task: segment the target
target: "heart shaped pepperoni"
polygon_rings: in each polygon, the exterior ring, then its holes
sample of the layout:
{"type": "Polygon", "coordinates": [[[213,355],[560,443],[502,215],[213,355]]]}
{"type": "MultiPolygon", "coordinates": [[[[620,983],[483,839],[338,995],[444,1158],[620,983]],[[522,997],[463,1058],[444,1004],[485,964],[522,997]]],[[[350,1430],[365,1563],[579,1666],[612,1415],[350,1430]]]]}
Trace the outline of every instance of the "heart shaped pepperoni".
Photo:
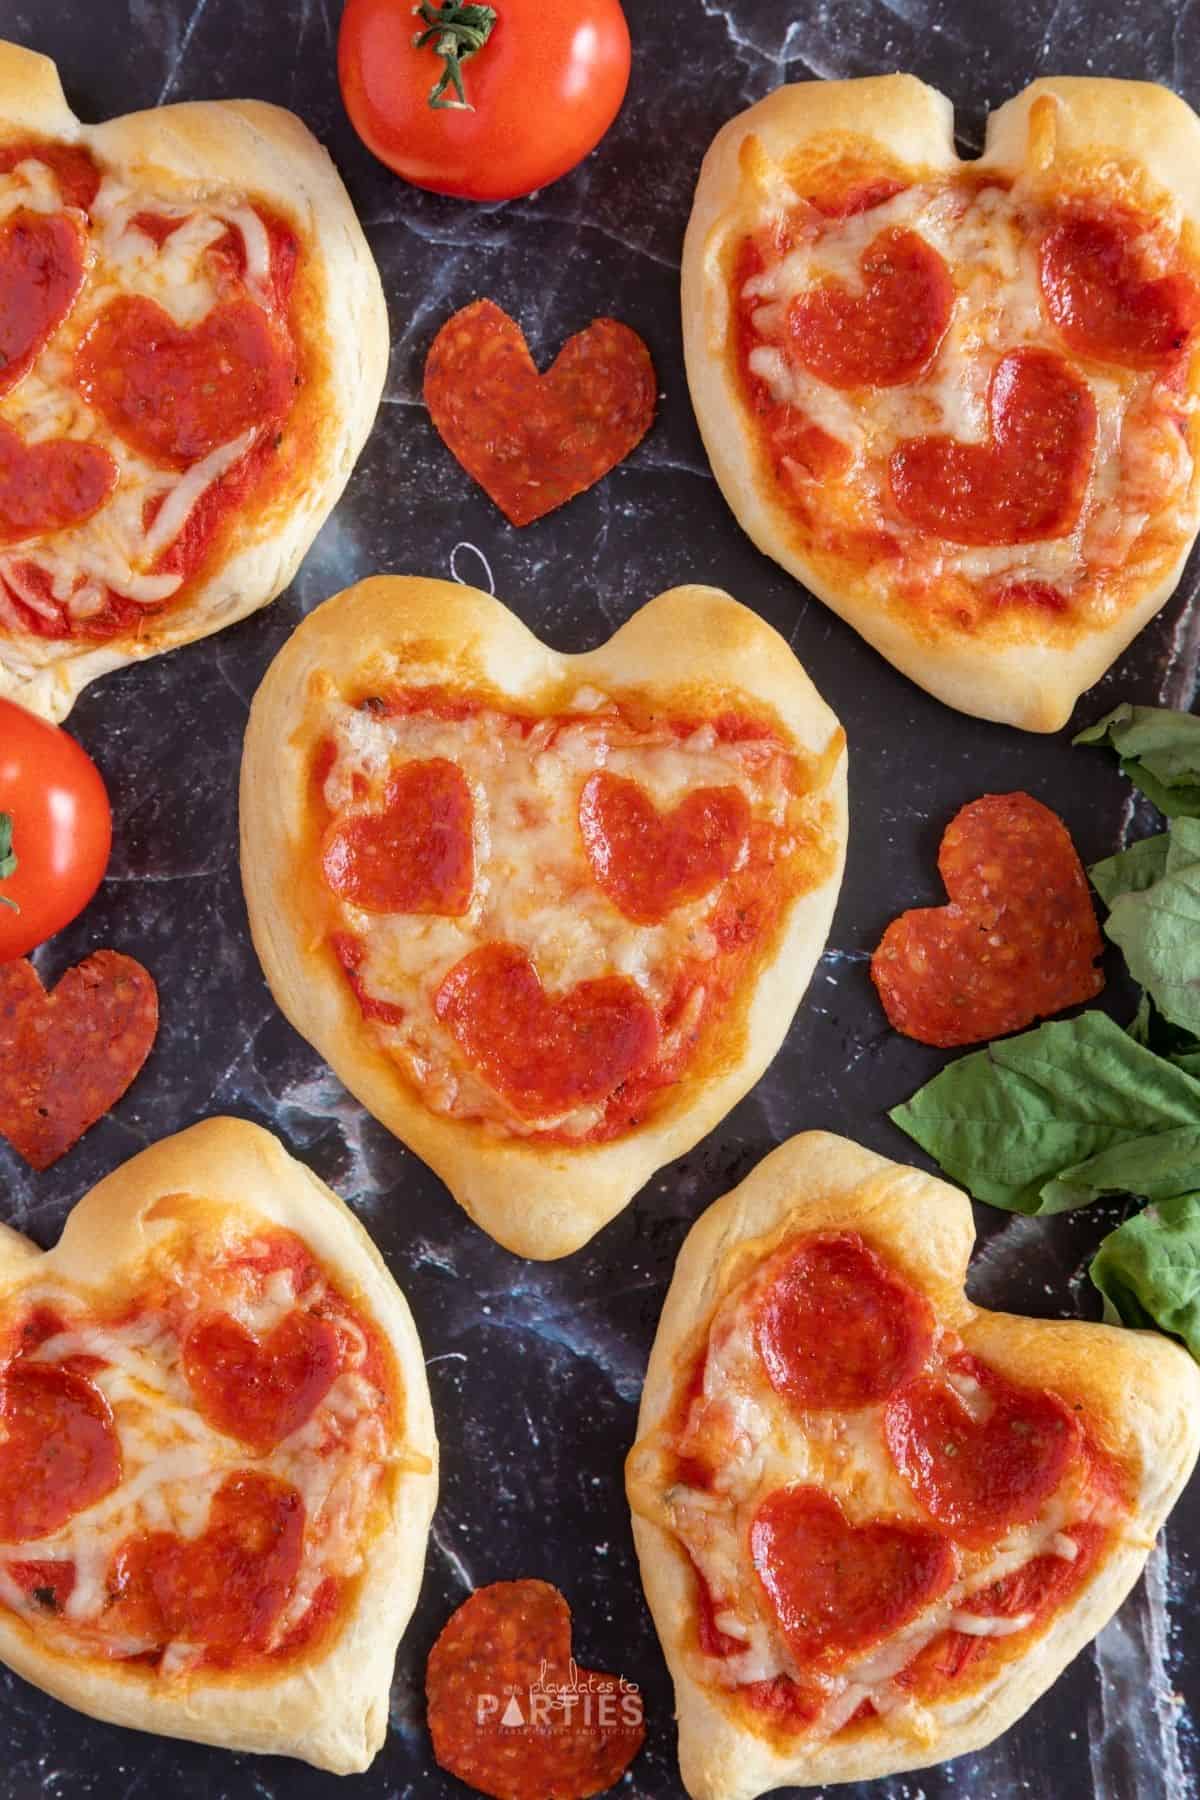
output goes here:
{"type": "Polygon", "coordinates": [[[936,353],[948,327],[955,297],[954,285],[944,260],[917,232],[893,227],[878,234],[859,258],[863,289],[855,291],[838,281],[825,281],[796,298],[789,309],[786,341],[788,354],[822,381],[837,388],[897,385],[915,380],[936,353]]]}
{"type": "Polygon", "coordinates": [[[407,762],[388,779],[382,811],[360,813],[330,827],[321,856],[324,879],[334,893],[369,912],[462,915],[470,905],[474,885],[473,804],[470,788],[459,766],[445,758],[407,762]]]}
{"type": "Polygon", "coordinates": [[[304,1501],[292,1484],[256,1471],[242,1471],[229,1475],[213,1497],[205,1531],[189,1541],[168,1532],[144,1533],[127,1541],[118,1549],[108,1575],[114,1625],[161,1646],[176,1640],[218,1651],[264,1648],[290,1594],[301,1564],[305,1519],[304,1501]]]}
{"type": "Polygon", "coordinates": [[[158,1027],[158,996],[151,975],[133,959],[110,951],[99,951],[68,971],[49,995],[29,961],[22,959],[0,965],[0,1133],[36,1170],[49,1167],[126,1092],[150,1052],[158,1027]]]}
{"type": "Polygon", "coordinates": [[[1027,794],[985,796],[963,808],[944,833],[937,863],[951,903],[944,907],[908,911],[889,925],[871,963],[871,974],[890,1022],[898,1030],[925,1043],[947,1048],[1001,1036],[1096,996],[1104,979],[1094,965],[1103,948],[1082,865],[1065,827],[1055,814],[1027,794]]]}
{"type": "Polygon", "coordinates": [[[452,1616],[430,1652],[426,1678],[429,1723],[437,1764],[472,1788],[497,1800],[584,1800],[614,1787],[641,1747],[644,1731],[640,1693],[628,1682],[577,1667],[572,1655],[571,1614],[562,1593],[543,1581],[525,1580],[496,1583],[476,1591],[452,1616]]]}
{"type": "Polygon", "coordinates": [[[295,393],[296,374],[293,355],[281,342],[262,309],[246,298],[218,304],[195,327],[180,327],[155,300],[125,296],[112,301],[90,326],[76,354],[75,377],[81,394],[125,441],[158,465],[183,469],[250,430],[278,426],[286,416],[295,393]]]}
{"type": "Polygon", "coordinates": [[[750,1529],[752,1562],[792,1656],[800,1666],[833,1666],[891,1636],[945,1591],[955,1576],[958,1561],[952,1546],[939,1534],[920,1527],[876,1521],[855,1528],[834,1500],[817,1488],[797,1487],[776,1491],[759,1506],[750,1529]]]}
{"type": "Polygon", "coordinates": [[[585,851],[597,883],[622,913],[641,924],[662,922],[672,910],[709,892],[732,871],[744,852],[750,825],[750,805],[739,787],[694,789],[669,812],[661,813],[638,783],[601,770],[589,777],[580,797],[579,823],[585,851]]]}
{"type": "Polygon", "coordinates": [[[1053,224],[1041,242],[1039,262],[1041,288],[1048,312],[1070,347],[1083,355],[1138,368],[1152,367],[1181,353],[1200,322],[1200,287],[1180,273],[1148,278],[1142,274],[1139,241],[1145,235],[1137,220],[1111,214],[1102,218],[1083,212],[1070,212],[1053,224]]]}
{"type": "Polygon", "coordinates": [[[885,1437],[893,1462],[927,1513],[966,1545],[984,1547],[1012,1528],[1035,1519],[1082,1449],[1082,1431],[1072,1411],[1053,1393],[1017,1386],[976,1358],[963,1355],[951,1364],[956,1386],[932,1377],[919,1377],[896,1392],[887,1403],[884,1418],[885,1437]]]}
{"type": "Polygon", "coordinates": [[[25,374],[69,312],[82,285],[85,267],[82,235],[74,222],[66,217],[20,210],[12,215],[0,233],[0,395],[9,391],[25,374]]]}
{"type": "Polygon", "coordinates": [[[544,376],[536,370],[520,327],[493,302],[484,298],[459,311],[441,328],[430,349],[425,366],[424,395],[433,423],[452,454],[515,526],[529,524],[593,485],[634,449],[653,421],[657,381],[646,345],[630,328],[611,319],[600,318],[568,341],[544,376]]]}
{"type": "Polygon", "coordinates": [[[96,1503],[117,1486],[121,1478],[120,1451],[111,1410],[105,1396],[85,1376],[60,1367],[19,1360],[9,1365],[0,1382],[0,1542],[19,1543],[45,1537],[60,1529],[77,1513],[96,1503]]]}
{"type": "Polygon", "coordinates": [[[659,1031],[655,1011],[632,980],[615,975],[582,982],[556,997],[548,996],[527,953],[514,944],[492,943],[470,953],[448,972],[436,996],[435,1010],[478,1072],[520,1115],[535,1118],[559,1114],[609,1096],[617,1086],[648,1066],[659,1048],[659,1031]]]}
{"type": "Polygon", "coordinates": [[[1096,433],[1096,407],[1087,382],[1055,353],[1025,347],[1006,354],[997,363],[989,385],[988,402],[991,442],[967,443],[943,434],[905,440],[892,452],[889,467],[891,489],[899,511],[924,530],[959,544],[1008,545],[1065,536],[1077,519],[1090,472],[1096,433]]]}
{"type": "Polygon", "coordinates": [[[305,1423],[327,1393],[339,1371],[341,1356],[339,1334],[332,1323],[298,1308],[287,1314],[263,1340],[257,1339],[238,1321],[223,1313],[202,1322],[190,1331],[183,1348],[183,1369],[200,1411],[217,1429],[265,1454],[305,1423]]]}
{"type": "Polygon", "coordinates": [[[103,447],[62,437],[27,445],[12,427],[0,421],[0,543],[9,544],[81,523],[98,510],[115,488],[118,478],[117,464],[103,447]]]}

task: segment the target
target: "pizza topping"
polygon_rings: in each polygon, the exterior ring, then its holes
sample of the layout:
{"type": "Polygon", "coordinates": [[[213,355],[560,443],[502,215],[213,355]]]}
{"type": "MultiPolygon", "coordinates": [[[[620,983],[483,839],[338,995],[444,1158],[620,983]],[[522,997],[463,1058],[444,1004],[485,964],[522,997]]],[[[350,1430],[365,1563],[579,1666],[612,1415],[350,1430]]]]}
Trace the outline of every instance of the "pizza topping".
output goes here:
{"type": "Polygon", "coordinates": [[[903,441],[889,462],[892,493],[901,512],[917,526],[960,544],[1007,545],[1063,536],[1075,525],[1091,468],[1096,431],[1096,407],[1087,383],[1058,356],[1036,348],[1011,351],[996,364],[988,391],[989,443],[964,442],[943,434],[903,441]]]}
{"type": "Polygon", "coordinates": [[[571,1613],[561,1592],[546,1582],[529,1579],[496,1583],[476,1591],[451,1616],[430,1653],[426,1677],[429,1726],[438,1765],[478,1791],[501,1800],[585,1800],[616,1785],[640,1749],[644,1738],[641,1695],[629,1681],[578,1668],[572,1655],[571,1613]]]}
{"type": "Polygon", "coordinates": [[[80,1373],[19,1360],[10,1364],[0,1379],[0,1541],[19,1544],[49,1535],[113,1490],[121,1479],[121,1458],[111,1410],[103,1395],[80,1373]]]}
{"type": "Polygon", "coordinates": [[[0,232],[0,394],[6,393],[22,378],[66,316],[80,291],[84,276],[84,254],[80,230],[70,218],[19,210],[8,218],[0,232]]]}
{"type": "Polygon", "coordinates": [[[601,770],[587,780],[580,796],[579,825],[587,858],[598,883],[623,914],[643,924],[656,924],[676,907],[704,896],[732,871],[744,854],[751,821],[749,802],[738,787],[693,789],[665,816],[636,782],[601,770]]]}
{"type": "Polygon", "coordinates": [[[95,445],[68,438],[55,438],[34,444],[25,443],[14,429],[0,421],[0,544],[14,543],[45,532],[67,528],[88,519],[111,496],[118,479],[118,468],[107,451],[95,445]]]}
{"type": "Polygon", "coordinates": [[[892,1396],[885,1409],[884,1430],[891,1459],[926,1512],[964,1544],[985,1545],[1014,1527],[1034,1519],[1080,1455],[1082,1440],[1079,1423],[1069,1407],[1053,1393],[1021,1387],[974,1357],[956,1357],[947,1377],[920,1376],[892,1396]]]}
{"type": "Polygon", "coordinates": [[[491,300],[481,299],[456,313],[439,331],[425,361],[424,395],[433,423],[452,454],[514,525],[528,525],[595,484],[633,450],[653,422],[657,382],[646,344],[628,327],[612,319],[598,319],[568,341],[544,376],[538,372],[519,326],[491,300]]]}
{"type": "Polygon", "coordinates": [[[933,1336],[933,1312],[919,1292],[893,1274],[856,1232],[809,1233],[779,1253],[764,1274],[765,1286],[755,1311],[755,1334],[759,1354],[772,1387],[799,1409],[864,1407],[878,1402],[919,1371],[929,1352],[933,1336]]]}
{"type": "Polygon", "coordinates": [[[341,1359],[339,1335],[331,1322],[297,1309],[289,1313],[261,1340],[225,1313],[201,1321],[189,1334],[183,1346],[183,1368],[201,1413],[221,1431],[263,1453],[271,1450],[306,1422],[328,1392],[337,1375],[341,1359]]]}
{"type": "Polygon", "coordinates": [[[101,176],[95,160],[87,149],[81,146],[35,140],[26,140],[0,146],[0,175],[8,174],[25,163],[40,165],[52,175],[64,205],[85,212],[90,212],[100,186],[101,176]]]}
{"type": "Polygon", "coordinates": [[[1036,1019],[1091,999],[1103,985],[1103,975],[1094,965],[1103,948],[1083,869],[1066,829],[1055,814],[1027,794],[987,795],[961,809],[943,836],[937,864],[951,902],[946,906],[907,912],[890,924],[872,960],[871,973],[892,1026],[919,1041],[946,1047],[976,1042],[1019,1030],[1036,1019]]]}
{"type": "Polygon", "coordinates": [[[98,951],[67,972],[48,995],[31,963],[21,959],[0,965],[0,1132],[32,1167],[43,1170],[56,1161],[126,1092],[150,1052],[158,1029],[158,998],[153,978],[137,961],[112,951],[98,951]]]}
{"type": "Polygon", "coordinates": [[[1047,310],[1070,347],[1082,355],[1137,368],[1149,368],[1178,356],[1200,323],[1200,284],[1179,272],[1151,276],[1143,271],[1144,228],[1135,220],[1116,213],[1098,214],[1071,210],[1054,222],[1041,241],[1039,267],[1040,279],[1047,310]]]}
{"type": "Polygon", "coordinates": [[[467,911],[474,887],[473,804],[470,789],[459,767],[444,757],[405,762],[387,781],[382,810],[353,813],[331,825],[325,839],[321,864],[325,880],[333,893],[370,913],[426,913],[457,917],[467,911]]]}
{"type": "Polygon", "coordinates": [[[584,981],[557,995],[548,995],[529,956],[515,944],[485,944],[451,969],[438,991],[434,1007],[476,1069],[517,1111],[531,1117],[560,1114],[604,1097],[653,1061],[660,1044],[656,1013],[633,982],[619,975],[584,981]]]}
{"type": "Polygon", "coordinates": [[[823,381],[836,388],[896,385],[913,381],[932,360],[946,331],[954,301],[954,287],[944,260],[918,233],[893,227],[881,233],[865,248],[860,261],[861,291],[855,291],[838,281],[824,281],[796,298],[789,309],[786,341],[788,354],[823,381]]]}
{"type": "Polygon", "coordinates": [[[162,306],[146,298],[125,296],[111,302],[88,330],[76,356],[76,376],[83,398],[103,415],[124,440],[156,464],[183,470],[249,430],[272,429],[283,419],[295,394],[294,361],[260,307],[244,299],[214,307],[199,325],[180,329],[162,306]]]}
{"type": "Polygon", "coordinates": [[[802,1486],[773,1493],[758,1507],[750,1531],[750,1547],[755,1571],[768,1597],[789,1650],[800,1667],[833,1666],[893,1635],[945,1592],[954,1579],[957,1563],[953,1547],[934,1531],[879,1520],[856,1526],[848,1521],[839,1505],[818,1488],[802,1486]]]}

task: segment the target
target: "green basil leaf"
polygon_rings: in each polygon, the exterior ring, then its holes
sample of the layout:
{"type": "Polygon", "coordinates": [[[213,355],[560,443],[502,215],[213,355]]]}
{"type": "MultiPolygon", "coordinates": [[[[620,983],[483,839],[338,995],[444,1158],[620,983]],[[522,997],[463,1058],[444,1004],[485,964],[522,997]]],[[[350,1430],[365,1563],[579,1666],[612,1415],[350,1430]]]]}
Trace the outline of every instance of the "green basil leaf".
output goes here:
{"type": "Polygon", "coordinates": [[[1103,744],[1118,754],[1123,772],[1140,788],[1160,811],[1170,817],[1200,817],[1200,717],[1168,708],[1139,707],[1124,702],[1106,716],[1075,736],[1074,744],[1103,744]]]}
{"type": "Polygon", "coordinates": [[[1087,1165],[1126,1144],[1138,1144],[1135,1192],[1152,1183],[1157,1192],[1174,1168],[1188,1165],[1188,1133],[1200,1133],[1200,1080],[1139,1044],[1103,1012],[1092,1010],[1071,1021],[1054,1021],[966,1056],[948,1067],[889,1116],[980,1201],[1028,1214],[1083,1203],[1105,1189],[1106,1164],[1088,1170],[1087,1165]],[[1151,1150],[1161,1134],[1183,1132],[1167,1141],[1160,1167],[1151,1150]]]}
{"type": "MultiPolygon", "coordinates": [[[[13,849],[13,816],[6,812],[0,812],[0,881],[7,880],[16,873],[18,866],[18,859],[13,849]]],[[[0,904],[19,914],[20,908],[16,901],[4,894],[0,894],[0,904]]]]}
{"type": "Polygon", "coordinates": [[[1173,1055],[1170,1060],[1178,1067],[1194,1078],[1200,1080],[1200,1048],[1173,1055]]]}
{"type": "Polygon", "coordinates": [[[1200,1360],[1200,1193],[1192,1192],[1152,1206],[1128,1220],[1102,1241],[1088,1271],[1092,1281],[1104,1297],[1106,1316],[1113,1312],[1122,1323],[1142,1328],[1154,1326],[1182,1340],[1193,1356],[1200,1360]]]}
{"type": "Polygon", "coordinates": [[[1193,1125],[1154,1130],[1118,1142],[1073,1167],[1064,1169],[1042,1187],[1038,1212],[1051,1213],[1073,1210],[1106,1194],[1133,1194],[1150,1201],[1168,1199],[1200,1186],[1200,1121],[1193,1125]]]}
{"type": "Polygon", "coordinates": [[[1157,882],[1165,873],[1170,839],[1168,833],[1164,832],[1135,843],[1125,850],[1091,866],[1088,871],[1092,883],[1107,906],[1111,907],[1117,896],[1127,892],[1139,892],[1157,882]]]}
{"type": "MultiPolygon", "coordinates": [[[[1169,1022],[1200,1037],[1200,860],[1184,860],[1187,853],[1173,828],[1164,877],[1143,890],[1118,893],[1112,901],[1104,927],[1106,935],[1121,948],[1131,975],[1148,993],[1155,1006],[1169,1022]]],[[[1180,821],[1198,829],[1200,821],[1180,821]]]]}

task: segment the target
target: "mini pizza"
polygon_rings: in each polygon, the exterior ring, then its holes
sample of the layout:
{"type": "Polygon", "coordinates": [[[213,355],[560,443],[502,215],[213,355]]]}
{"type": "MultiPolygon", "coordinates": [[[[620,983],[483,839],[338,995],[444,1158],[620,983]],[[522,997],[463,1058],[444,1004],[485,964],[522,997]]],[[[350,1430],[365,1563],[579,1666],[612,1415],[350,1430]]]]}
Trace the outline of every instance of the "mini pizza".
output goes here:
{"type": "Polygon", "coordinates": [[[274,662],[252,706],[242,770],[242,869],[253,937],[278,1005],[362,1102],[437,1171],[472,1218],[518,1255],[549,1259],[575,1250],[625,1205],[654,1170],[696,1143],[758,1079],[782,1041],[823,946],[841,878],[846,838],[845,735],[781,638],[757,617],[714,588],[679,587],[647,604],[607,644],[583,656],[554,654],[493,597],[449,582],[380,577],[346,591],[309,615],[274,662]]]}
{"type": "Polygon", "coordinates": [[[782,1785],[820,1785],[890,1776],[980,1748],[1014,1723],[1111,1616],[1132,1585],[1195,1462],[1200,1438],[1200,1371],[1182,1349],[1161,1336],[1092,1324],[1012,1317],[975,1308],[963,1291],[974,1231],[968,1198],[945,1183],[821,1132],[788,1141],[700,1219],[682,1248],[651,1357],[627,1479],[644,1585],[676,1687],[681,1775],[693,1800],[746,1800],[782,1785]]]}
{"type": "Polygon", "coordinates": [[[437,1449],[420,1344],[407,1306],[370,1241],[343,1203],[257,1126],[214,1118],[145,1150],[81,1200],[49,1254],[0,1227],[0,1659],[37,1686],[98,1719],[231,1748],[288,1754],[339,1774],[365,1769],[385,1738],[395,1651],[418,1594],[436,1488],[437,1449]]]}
{"type": "Polygon", "coordinates": [[[702,168],[682,261],[684,338],[690,389],[717,480],[748,535],[912,679],[960,711],[1038,731],[1052,731],[1173,591],[1200,525],[1200,235],[1200,121],[1181,99],[1153,84],[1083,78],[1040,79],[990,117],[983,157],[963,164],[955,153],[951,103],[911,75],[783,86],[719,132],[702,168]]]}
{"type": "Polygon", "coordinates": [[[65,715],[82,686],[108,670],[207,635],[271,600],[287,583],[343,487],[367,434],[382,390],[389,346],[380,280],[345,191],[327,154],[295,116],[259,101],[180,104],[85,127],[68,108],[52,61],[12,44],[0,42],[0,692],[54,719],[65,715]]]}

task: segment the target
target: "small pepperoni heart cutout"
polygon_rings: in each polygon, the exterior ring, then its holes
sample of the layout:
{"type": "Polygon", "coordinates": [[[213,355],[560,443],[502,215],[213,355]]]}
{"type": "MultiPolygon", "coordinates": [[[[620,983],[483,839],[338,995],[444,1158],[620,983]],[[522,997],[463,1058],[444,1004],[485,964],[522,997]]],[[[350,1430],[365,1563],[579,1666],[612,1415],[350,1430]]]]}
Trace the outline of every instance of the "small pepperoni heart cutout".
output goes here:
{"type": "Polygon", "coordinates": [[[460,768],[448,759],[434,758],[406,763],[388,779],[381,811],[360,813],[331,825],[323,847],[322,866],[325,882],[336,895],[369,912],[460,916],[468,910],[474,888],[473,803],[470,788],[460,768]]]}
{"type": "Polygon", "coordinates": [[[1054,813],[1027,794],[987,795],[961,809],[944,834],[937,864],[950,900],[947,906],[909,911],[890,923],[871,961],[871,975],[891,1025],[906,1036],[944,1048],[1000,1037],[1096,996],[1104,979],[1095,964],[1103,949],[1084,870],[1067,830],[1054,813]]]}
{"type": "Polygon", "coordinates": [[[745,849],[750,823],[750,807],[744,794],[738,787],[702,788],[687,794],[670,812],[661,813],[638,783],[601,770],[589,777],[580,795],[579,824],[586,855],[598,885],[624,915],[644,925],[661,922],[675,908],[704,896],[733,870],[745,849]]]}
{"type": "Polygon", "coordinates": [[[125,1541],[116,1553],[107,1578],[113,1624],[130,1635],[144,1636],[160,1647],[176,1640],[222,1652],[265,1648],[300,1570],[306,1512],[300,1493],[289,1483],[258,1471],[239,1471],[227,1477],[212,1499],[205,1531],[189,1541],[168,1532],[147,1532],[125,1541]]]}
{"type": "Polygon", "coordinates": [[[28,445],[12,427],[0,421],[0,543],[9,544],[78,524],[93,515],[114,491],[119,471],[110,453],[96,445],[62,437],[28,445]]]}
{"type": "Polygon", "coordinates": [[[1011,1529],[1035,1519],[1080,1453],[1083,1433],[1072,1411],[1053,1393],[1017,1386],[976,1358],[963,1355],[952,1365],[959,1387],[933,1377],[919,1377],[893,1394],[884,1411],[884,1431],[891,1459],[927,1513],[965,1545],[985,1547],[1011,1529]]]}
{"type": "Polygon", "coordinates": [[[0,1382],[0,1542],[19,1543],[45,1537],[62,1528],[75,1514],[91,1506],[116,1488],[121,1478],[120,1450],[111,1410],[103,1393],[80,1374],[53,1365],[19,1360],[9,1365],[0,1382]]]}
{"type": "Polygon", "coordinates": [[[0,234],[0,394],[6,393],[23,377],[69,313],[84,279],[84,254],[80,230],[69,218],[21,210],[12,215],[0,234]]]}
{"type": "Polygon", "coordinates": [[[943,258],[916,232],[895,227],[881,232],[865,249],[860,259],[862,291],[855,291],[838,281],[825,281],[795,299],[788,312],[786,344],[788,355],[828,385],[842,389],[864,386],[894,386],[915,380],[934,357],[948,327],[955,297],[954,285],[943,258]]]}
{"type": "Polygon", "coordinates": [[[833,1499],[817,1488],[798,1487],[776,1491],[759,1506],[750,1529],[751,1560],[791,1653],[799,1665],[832,1667],[893,1635],[944,1592],[958,1569],[956,1553],[944,1537],[924,1528],[879,1521],[853,1526],[833,1499]]]}
{"type": "Polygon", "coordinates": [[[645,1735],[640,1692],[628,1681],[577,1667],[572,1654],[571,1614],[563,1595],[547,1582],[527,1579],[479,1588],[451,1617],[430,1652],[426,1676],[429,1725],[438,1765],[476,1791],[501,1800],[527,1800],[535,1794],[549,1800],[586,1800],[615,1786],[640,1749],[645,1735]]]}
{"type": "Polygon", "coordinates": [[[423,395],[436,429],[456,459],[515,526],[530,524],[596,483],[632,451],[653,423],[657,384],[647,346],[628,326],[604,317],[569,339],[545,375],[538,372],[519,326],[491,300],[479,299],[457,313],[441,328],[427,353],[423,395]]]}
{"type": "Polygon", "coordinates": [[[183,1348],[183,1369],[200,1411],[217,1429],[263,1453],[269,1452],[306,1422],[331,1387],[340,1368],[341,1352],[338,1332],[330,1322],[298,1309],[289,1312],[261,1342],[229,1314],[221,1314],[200,1323],[190,1331],[183,1348]]]}
{"type": "Polygon", "coordinates": [[[1023,347],[1007,354],[998,361],[989,386],[988,405],[991,439],[986,443],[964,442],[943,434],[904,440],[891,455],[889,469],[892,494],[901,513],[924,530],[956,543],[981,546],[1014,544],[1062,537],[1075,525],[1089,478],[1096,433],[1096,406],[1086,381],[1053,352],[1023,347]]]}
{"type": "Polygon", "coordinates": [[[1141,272],[1137,222],[1070,212],[1051,226],[1041,242],[1039,262],[1041,288],[1048,312],[1069,346],[1080,354],[1137,368],[1150,368],[1182,352],[1200,321],[1200,289],[1194,280],[1177,273],[1147,279],[1141,272]]]}
{"type": "Polygon", "coordinates": [[[582,981],[558,996],[548,996],[528,955],[515,944],[492,943],[470,953],[447,973],[436,996],[435,1010],[479,1074],[519,1113],[531,1118],[555,1115],[604,1099],[653,1060],[660,1044],[656,1012],[632,980],[617,975],[582,981]]]}
{"type": "Polygon", "coordinates": [[[265,312],[248,299],[219,303],[194,327],[179,327],[164,308],[148,298],[124,296],[111,302],[89,328],[76,354],[75,373],[78,390],[124,440],[156,464],[181,470],[250,430],[277,425],[285,417],[295,393],[295,360],[273,331],[265,312]]]}

